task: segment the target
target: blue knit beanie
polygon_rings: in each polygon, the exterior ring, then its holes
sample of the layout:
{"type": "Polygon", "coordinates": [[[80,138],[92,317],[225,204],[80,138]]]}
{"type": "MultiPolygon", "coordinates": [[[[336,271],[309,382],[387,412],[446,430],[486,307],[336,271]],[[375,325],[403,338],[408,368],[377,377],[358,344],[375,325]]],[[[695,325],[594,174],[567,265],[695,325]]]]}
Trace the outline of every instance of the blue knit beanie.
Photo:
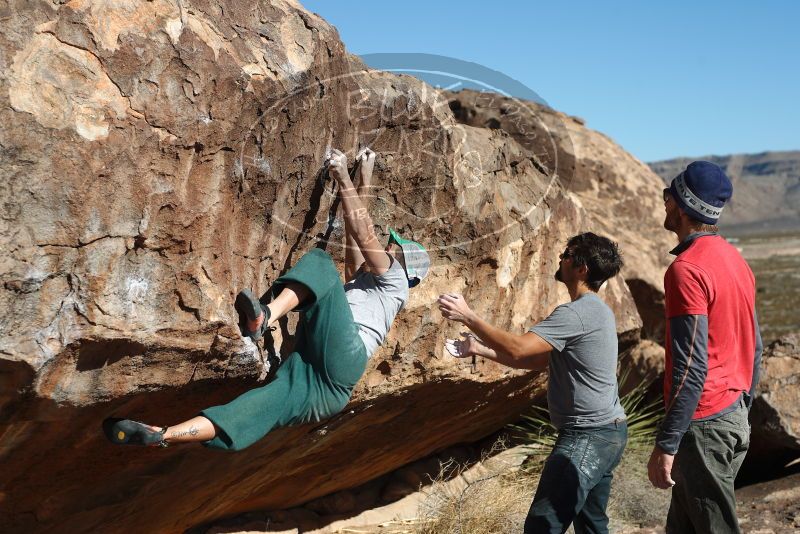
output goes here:
{"type": "Polygon", "coordinates": [[[731,198],[733,189],[731,182],[722,169],[713,163],[705,161],[696,161],[689,164],[685,170],[672,180],[670,190],[673,197],[684,211],[693,218],[707,224],[716,225],[720,216],[725,203],[731,198]]]}

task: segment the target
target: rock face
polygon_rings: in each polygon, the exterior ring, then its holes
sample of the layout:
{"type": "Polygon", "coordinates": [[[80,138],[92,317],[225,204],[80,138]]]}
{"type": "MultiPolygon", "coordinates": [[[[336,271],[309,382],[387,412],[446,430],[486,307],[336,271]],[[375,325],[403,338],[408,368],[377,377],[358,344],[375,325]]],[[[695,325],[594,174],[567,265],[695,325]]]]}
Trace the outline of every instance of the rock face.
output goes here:
{"type": "MultiPolygon", "coordinates": [[[[9,530],[81,532],[178,531],[212,519],[254,509],[287,508],[366,481],[454,443],[476,440],[514,419],[543,389],[546,378],[481,362],[477,373],[442,352],[442,341],[459,333],[431,305],[441,292],[463,292],[476,310],[500,326],[520,332],[568,297],[552,278],[567,237],[586,229],[605,233],[621,242],[628,266],[600,292],[617,314],[619,335],[627,346],[637,342],[650,303],[643,295],[658,295],[670,239],[660,228],[658,177],[606,138],[567,116],[531,103],[519,123],[548,134],[532,141],[508,124],[473,124],[454,111],[453,96],[410,77],[369,70],[346,53],[334,28],[293,2],[275,0],[254,5],[227,0],[131,1],[74,0],[66,2],[19,2],[0,10],[0,185],[3,201],[0,306],[0,523],[9,530]],[[109,446],[98,429],[103,418],[117,414],[161,424],[183,420],[206,406],[227,401],[268,378],[272,352],[239,337],[231,299],[242,286],[262,291],[307,250],[320,245],[341,262],[343,234],[335,191],[321,167],[331,146],[353,152],[366,143],[380,153],[371,210],[378,226],[392,225],[428,245],[433,257],[433,273],[413,294],[381,350],[373,357],[348,409],[321,424],[279,430],[244,452],[227,455],[197,447],[148,450],[109,446]]],[[[275,338],[279,351],[289,353],[294,322],[289,319],[275,338]]]]}
{"type": "MultiPolygon", "coordinates": [[[[731,179],[734,186],[734,195],[722,216],[721,225],[725,231],[738,233],[783,231],[800,229],[800,151],[785,151],[754,154],[738,154],[723,156],[707,156],[696,158],[711,161],[722,167],[731,179]]],[[[650,163],[651,168],[668,183],[691,162],[693,158],[678,158],[650,163]]]]}
{"type": "Polygon", "coordinates": [[[614,239],[619,243],[626,264],[622,274],[638,307],[645,337],[662,341],[664,332],[663,274],[672,257],[667,253],[677,244],[674,236],[661,228],[664,215],[662,185],[649,167],[623,150],[605,135],[586,128],[581,120],[532,102],[520,102],[494,94],[463,91],[451,95],[450,106],[457,119],[469,125],[500,129],[507,132],[551,168],[556,167],[561,182],[569,192],[570,198],[582,207],[587,215],[582,227],[614,239]],[[518,119],[536,116],[538,121],[518,119]]]}
{"type": "Polygon", "coordinates": [[[751,448],[748,454],[748,462],[756,465],[763,470],[767,466],[781,467],[791,460],[800,457],[800,394],[796,386],[800,376],[800,334],[790,334],[779,339],[768,346],[763,355],[758,393],[754,401],[750,417],[752,429],[751,448]]]}

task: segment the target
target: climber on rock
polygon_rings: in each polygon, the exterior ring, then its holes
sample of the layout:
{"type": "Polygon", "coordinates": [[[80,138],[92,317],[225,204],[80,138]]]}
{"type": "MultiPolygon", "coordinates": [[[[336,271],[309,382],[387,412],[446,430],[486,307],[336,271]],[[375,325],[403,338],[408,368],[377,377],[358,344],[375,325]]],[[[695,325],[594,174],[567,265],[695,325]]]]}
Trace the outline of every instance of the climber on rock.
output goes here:
{"type": "Polygon", "coordinates": [[[256,340],[290,311],[299,311],[295,350],[285,360],[270,383],[246,392],[227,404],[205,409],[193,418],[173,426],[155,427],[127,419],[108,418],[103,423],[104,434],[115,444],[166,446],[171,443],[202,442],[206,447],[235,451],[250,446],[275,428],[323,420],[340,412],[349,401],[353,388],[364,372],[368,357],[382,344],[396,315],[407,301],[410,287],[417,285],[428,274],[430,259],[420,243],[404,239],[390,228],[387,247],[380,244],[367,209],[367,196],[375,160],[375,152],[365,148],[356,155],[354,179],[361,179],[357,190],[349,174],[345,154],[335,149],[327,162],[328,174],[338,183],[345,221],[345,282],[343,286],[331,257],[321,249],[311,249],[258,300],[246,289],[235,298],[242,334],[256,340]]]}

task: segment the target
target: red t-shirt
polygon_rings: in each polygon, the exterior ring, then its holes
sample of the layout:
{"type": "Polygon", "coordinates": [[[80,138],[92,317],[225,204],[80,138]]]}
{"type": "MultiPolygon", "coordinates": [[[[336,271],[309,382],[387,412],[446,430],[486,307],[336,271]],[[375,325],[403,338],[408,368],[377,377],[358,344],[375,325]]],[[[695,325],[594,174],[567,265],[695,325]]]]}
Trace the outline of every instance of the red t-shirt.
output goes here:
{"type": "Polygon", "coordinates": [[[698,419],[714,415],[732,404],[742,392],[750,391],[752,378],[756,340],[754,319],[755,281],[752,271],[736,249],[719,235],[708,235],[695,238],[688,248],[680,253],[665,273],[666,325],[666,366],[664,390],[667,403],[671,392],[672,362],[669,319],[682,315],[706,315],[708,319],[708,372],[701,397],[692,419],[698,419]]]}

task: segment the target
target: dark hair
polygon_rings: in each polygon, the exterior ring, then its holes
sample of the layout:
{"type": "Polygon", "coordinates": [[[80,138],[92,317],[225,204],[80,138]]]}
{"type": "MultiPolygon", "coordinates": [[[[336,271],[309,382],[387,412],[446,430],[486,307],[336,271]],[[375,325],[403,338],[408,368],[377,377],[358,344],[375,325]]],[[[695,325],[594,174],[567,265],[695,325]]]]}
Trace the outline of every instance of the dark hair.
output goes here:
{"type": "Polygon", "coordinates": [[[574,267],[586,266],[588,270],[587,284],[591,290],[597,292],[606,280],[618,274],[624,263],[620,255],[617,244],[606,238],[589,232],[574,236],[568,240],[567,246],[570,250],[574,267]]]}

